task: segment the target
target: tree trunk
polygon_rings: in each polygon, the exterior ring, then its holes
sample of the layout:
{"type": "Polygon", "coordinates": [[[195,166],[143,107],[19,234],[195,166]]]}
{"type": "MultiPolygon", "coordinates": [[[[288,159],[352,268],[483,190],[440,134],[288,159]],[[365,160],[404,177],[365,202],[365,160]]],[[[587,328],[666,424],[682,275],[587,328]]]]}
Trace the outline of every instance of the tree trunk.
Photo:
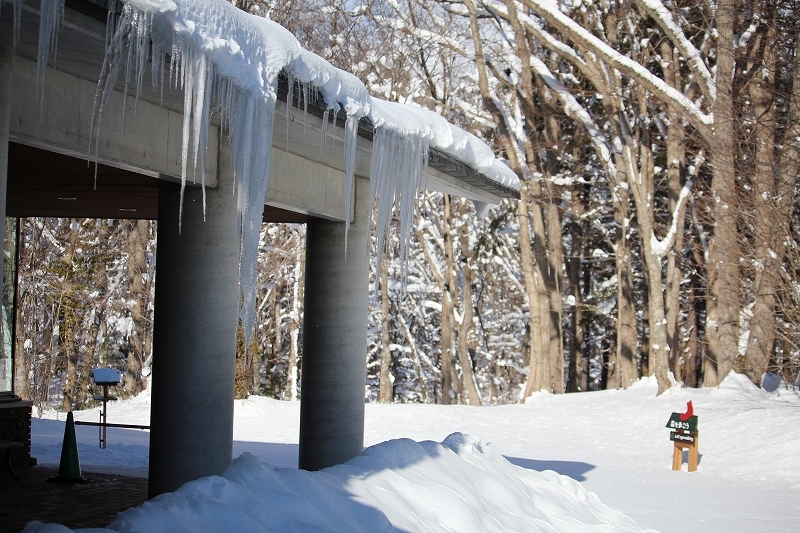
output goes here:
{"type": "Polygon", "coordinates": [[[61,409],[64,412],[72,411],[75,406],[75,397],[77,381],[78,381],[77,370],[78,363],[77,358],[77,354],[73,347],[67,347],[71,344],[69,340],[63,345],[66,349],[63,355],[66,362],[66,378],[64,388],[63,399],[61,409]]]}
{"type": "Polygon", "coordinates": [[[411,350],[413,358],[415,371],[416,371],[418,384],[420,391],[422,403],[427,403],[427,386],[425,376],[421,365],[419,352],[417,348],[415,340],[411,332],[402,315],[398,315],[398,321],[405,336],[411,350]]]}
{"type": "Polygon", "coordinates": [[[129,221],[128,250],[128,271],[130,294],[133,304],[130,310],[132,319],[134,324],[132,336],[128,341],[128,353],[124,389],[127,396],[134,396],[144,389],[142,372],[145,355],[145,338],[150,329],[143,310],[149,298],[149,287],[145,287],[143,280],[148,274],[148,268],[146,260],[146,248],[148,237],[149,221],[145,220],[129,221]]]}
{"type": "Polygon", "coordinates": [[[547,226],[548,234],[547,244],[548,248],[548,295],[550,326],[549,352],[550,368],[550,390],[557,395],[565,392],[565,381],[563,331],[563,301],[561,289],[564,276],[563,267],[563,246],[561,216],[552,189],[548,186],[547,226]]]}
{"type": "MultiPolygon", "coordinates": [[[[548,389],[559,395],[564,392],[564,355],[562,323],[563,303],[561,291],[564,276],[563,267],[563,246],[561,216],[559,211],[560,195],[558,188],[550,179],[559,172],[559,159],[561,147],[561,131],[556,118],[558,111],[551,103],[552,99],[544,99],[540,109],[545,123],[544,135],[547,157],[545,161],[539,163],[544,175],[544,187],[540,189],[539,198],[544,207],[546,218],[546,237],[543,241],[547,248],[546,261],[539,270],[544,272],[543,277],[547,291],[547,309],[543,310],[549,318],[549,336],[546,347],[549,373],[548,389]]],[[[541,77],[536,76],[536,86],[540,95],[545,93],[541,77]]],[[[532,110],[526,113],[529,121],[533,119],[532,110]]]]}
{"type": "Polygon", "coordinates": [[[290,341],[290,349],[289,366],[287,370],[287,384],[284,394],[284,398],[293,401],[298,400],[298,386],[299,382],[298,369],[298,361],[300,357],[299,350],[300,314],[301,312],[300,307],[304,297],[305,263],[305,254],[299,254],[300,256],[295,263],[293,284],[292,287],[292,304],[290,316],[291,320],[290,341]]]}
{"type": "Polygon", "coordinates": [[[739,264],[740,256],[737,231],[738,207],[736,196],[736,170],[734,160],[734,120],[733,105],[734,45],[734,18],[737,7],[735,0],[719,0],[717,9],[716,24],[718,33],[716,70],[717,96],[714,106],[714,131],[712,151],[713,168],[712,190],[714,197],[715,233],[709,252],[708,275],[710,296],[707,303],[707,317],[706,334],[708,341],[707,361],[704,378],[706,387],[717,386],[734,367],[734,361],[738,354],[738,331],[740,309],[739,296],[740,281],[739,264]]]}
{"type": "MultiPolygon", "coordinates": [[[[518,215],[520,231],[519,241],[520,247],[520,254],[526,291],[528,298],[530,321],[529,371],[524,394],[524,398],[545,388],[545,365],[546,353],[544,348],[546,345],[542,342],[546,319],[542,313],[542,305],[541,301],[544,295],[540,289],[541,276],[538,281],[533,249],[531,244],[532,238],[530,231],[530,198],[531,193],[528,182],[520,181],[520,199],[518,203],[518,215]]],[[[549,342],[549,333],[547,337],[549,342]]]]}
{"type": "Polygon", "coordinates": [[[92,314],[91,324],[88,331],[85,346],[81,349],[84,355],[79,373],[78,384],[76,392],[75,403],[76,409],[84,409],[88,407],[88,401],[91,397],[92,382],[91,375],[91,371],[99,362],[97,346],[97,340],[101,325],[104,319],[104,306],[98,301],[94,310],[89,310],[92,314]]]}
{"type": "Polygon", "coordinates": [[[449,195],[444,194],[443,199],[444,204],[442,222],[442,233],[445,262],[445,268],[443,273],[441,327],[441,359],[442,381],[442,403],[447,404],[458,403],[459,391],[459,382],[456,367],[456,359],[453,354],[454,336],[454,327],[453,312],[454,308],[453,287],[455,281],[455,271],[451,224],[452,218],[451,201],[449,195]]]}
{"type": "MultiPolygon", "coordinates": [[[[800,168],[797,140],[800,136],[800,69],[795,68],[792,91],[789,106],[788,126],[779,155],[779,164],[775,167],[775,151],[776,119],[774,78],[776,70],[775,43],[775,14],[766,14],[772,23],[768,27],[764,49],[764,64],[755,68],[762,73],[750,85],[757,120],[754,129],[756,149],[756,165],[754,194],[755,208],[756,254],[755,299],[746,355],[745,370],[749,378],[759,386],[762,374],[767,372],[777,338],[776,303],[781,265],[785,256],[787,244],[792,238],[790,226],[796,181],[800,168]]],[[[797,52],[800,53],[800,37],[797,41],[797,52]]]]}
{"type": "Polygon", "coordinates": [[[693,276],[691,284],[688,290],[688,311],[686,321],[686,327],[688,331],[688,338],[686,347],[683,351],[684,367],[683,378],[684,384],[688,387],[697,387],[698,379],[699,334],[698,336],[699,324],[699,319],[697,310],[696,281],[693,276]]]}
{"type": "MultiPolygon", "coordinates": [[[[74,283],[73,260],[80,229],[69,231],[68,243],[63,260],[65,267],[64,281],[61,287],[61,293],[57,316],[59,321],[59,352],[63,353],[66,364],[66,370],[62,407],[62,411],[70,411],[74,408],[76,386],[78,379],[77,373],[78,369],[78,354],[75,343],[77,325],[79,320],[77,316],[76,303],[74,299],[74,283]]],[[[68,221],[71,227],[73,218],[68,221]]]]}
{"type": "Polygon", "coordinates": [[[583,303],[580,282],[584,243],[583,237],[586,227],[582,220],[584,209],[579,193],[573,199],[572,213],[574,218],[571,230],[571,256],[567,262],[568,266],[569,291],[573,301],[573,315],[571,325],[570,361],[568,371],[567,392],[576,392],[586,389],[581,388],[583,329],[583,303]]]}
{"type": "Polygon", "coordinates": [[[381,331],[381,348],[378,403],[391,403],[393,398],[393,388],[390,374],[391,354],[390,348],[389,321],[389,304],[388,281],[388,259],[387,254],[383,254],[380,266],[381,290],[382,326],[381,331]]]}
{"type": "MultiPolygon", "coordinates": [[[[683,381],[682,362],[680,347],[680,330],[678,322],[680,310],[680,295],[682,272],[677,260],[683,248],[684,224],[682,218],[678,222],[674,248],[667,254],[665,305],[666,309],[666,324],[669,353],[669,366],[677,381],[683,381]]],[[[674,106],[669,106],[667,112],[669,123],[667,134],[667,175],[669,195],[669,211],[674,214],[678,206],[678,201],[685,178],[685,130],[682,117],[674,106]]],[[[666,63],[665,78],[672,87],[681,87],[681,82],[677,59],[673,56],[671,44],[665,41],[661,46],[662,54],[666,63]]]]}
{"type": "Polygon", "coordinates": [[[458,356],[462,368],[463,388],[467,392],[469,405],[476,406],[483,405],[474,375],[472,360],[468,348],[468,339],[473,326],[474,312],[472,297],[472,286],[474,275],[471,269],[470,228],[463,222],[459,230],[461,240],[460,244],[461,264],[461,270],[463,278],[463,286],[462,290],[463,304],[462,322],[459,329],[458,342],[458,356]]]}
{"type": "MultiPolygon", "coordinates": [[[[658,383],[658,394],[662,394],[672,386],[669,377],[669,357],[667,337],[661,258],[653,247],[653,239],[655,235],[653,201],[653,177],[652,160],[649,148],[649,139],[646,134],[639,147],[641,167],[637,177],[629,182],[633,192],[642,246],[642,259],[646,270],[645,283],[647,290],[650,347],[649,356],[649,368],[655,376],[658,383]]],[[[633,169],[633,156],[628,152],[627,157],[629,169],[633,169]]]]}
{"type": "MultiPolygon", "coordinates": [[[[629,188],[619,185],[612,191],[615,221],[618,228],[615,239],[615,269],[618,281],[617,292],[616,346],[613,355],[613,363],[609,368],[609,388],[627,388],[635,382],[639,375],[637,358],[638,342],[636,311],[634,304],[633,285],[633,265],[629,241],[627,235],[630,225],[630,201],[629,188]]],[[[621,158],[618,158],[618,171],[622,172],[621,158]]],[[[617,177],[618,184],[624,183],[624,177],[617,177]]]]}

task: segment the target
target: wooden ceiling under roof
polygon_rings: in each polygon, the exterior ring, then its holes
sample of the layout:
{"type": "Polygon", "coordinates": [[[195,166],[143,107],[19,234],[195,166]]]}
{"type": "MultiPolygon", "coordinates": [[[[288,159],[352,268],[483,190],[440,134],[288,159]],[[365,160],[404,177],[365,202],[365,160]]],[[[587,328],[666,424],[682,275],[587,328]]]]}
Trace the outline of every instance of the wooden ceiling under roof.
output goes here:
{"type": "MultiPolygon", "coordinates": [[[[8,217],[28,217],[39,216],[69,218],[157,219],[158,203],[158,188],[170,182],[105,165],[98,165],[96,188],[94,163],[88,164],[86,159],[80,159],[16,143],[9,143],[8,181],[6,211],[8,217]]],[[[267,206],[264,212],[264,222],[304,223],[313,218],[307,215],[267,206]]]]}

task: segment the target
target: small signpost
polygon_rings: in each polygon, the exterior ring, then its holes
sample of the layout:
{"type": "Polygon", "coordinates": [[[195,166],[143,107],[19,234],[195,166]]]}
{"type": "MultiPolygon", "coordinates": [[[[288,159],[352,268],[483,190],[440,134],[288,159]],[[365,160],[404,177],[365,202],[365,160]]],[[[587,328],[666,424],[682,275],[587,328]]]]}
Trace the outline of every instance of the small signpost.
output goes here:
{"type": "Polygon", "coordinates": [[[672,470],[680,471],[683,463],[683,452],[684,448],[689,449],[688,471],[693,472],[697,470],[699,458],[699,442],[698,417],[693,414],[693,410],[692,401],[687,402],[687,409],[686,413],[681,413],[673,412],[665,427],[672,429],[670,435],[670,439],[674,444],[672,470]]]}

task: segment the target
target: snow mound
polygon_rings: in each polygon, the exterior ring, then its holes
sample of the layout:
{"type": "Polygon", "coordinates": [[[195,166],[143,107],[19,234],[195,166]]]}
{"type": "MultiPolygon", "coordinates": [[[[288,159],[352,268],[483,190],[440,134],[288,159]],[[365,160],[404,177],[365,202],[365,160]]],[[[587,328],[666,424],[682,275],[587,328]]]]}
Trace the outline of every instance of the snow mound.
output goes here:
{"type": "Polygon", "coordinates": [[[756,385],[744,374],[737,373],[731,370],[716,389],[712,391],[712,394],[726,395],[742,397],[757,395],[762,395],[763,391],[756,385]]]}
{"type": "MultiPolygon", "coordinates": [[[[491,445],[455,432],[440,443],[405,439],[393,440],[370,447],[360,456],[344,464],[316,472],[288,469],[274,469],[249,453],[242,454],[225,473],[188,483],[173,493],[164,494],[141,506],[121,513],[108,529],[90,531],[147,532],[328,532],[367,533],[390,532],[554,532],[573,533],[646,531],[626,516],[605,506],[573,479],[550,472],[536,472],[512,465],[491,445]]],[[[30,522],[23,533],[52,533],[71,531],[63,526],[30,522]]]]}

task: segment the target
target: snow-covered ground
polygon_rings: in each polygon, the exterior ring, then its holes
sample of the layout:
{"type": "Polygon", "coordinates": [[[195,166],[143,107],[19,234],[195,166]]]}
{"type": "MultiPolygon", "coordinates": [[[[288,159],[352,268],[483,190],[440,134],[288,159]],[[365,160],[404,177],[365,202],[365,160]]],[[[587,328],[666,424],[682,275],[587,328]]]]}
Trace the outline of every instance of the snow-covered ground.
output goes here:
{"type": "MultiPolygon", "coordinates": [[[[322,522],[336,531],[355,531],[359,529],[340,525],[356,516],[365,531],[390,531],[384,516],[400,531],[640,531],[634,524],[666,532],[796,532],[800,523],[800,394],[784,388],[770,394],[755,387],[744,376],[732,375],[718,389],[673,389],[656,398],[656,382],[645,379],[627,390],[564,395],[535,394],[525,405],[482,407],[423,405],[366,405],[366,446],[396,439],[435,441],[421,445],[401,440],[377,446],[346,467],[334,467],[324,475],[296,472],[299,404],[256,397],[235,403],[234,458],[247,451],[271,466],[264,468],[246,454],[230,472],[232,481],[185,487],[183,495],[227,494],[223,487],[252,487],[262,500],[253,499],[253,508],[273,508],[281,520],[293,511],[306,520],[310,511],[287,494],[307,494],[322,522]],[[665,425],[672,411],[683,411],[690,399],[699,418],[701,462],[697,473],[671,471],[672,445],[665,425]],[[456,432],[472,436],[471,444],[462,436],[447,437],[456,432]],[[499,454],[521,468],[511,467],[499,454]],[[558,529],[545,529],[544,520],[558,529]]],[[[81,464],[84,471],[105,471],[146,476],[148,433],[135,430],[109,430],[107,450],[98,449],[97,428],[77,426],[81,464]]],[[[46,413],[34,422],[32,454],[44,465],[59,462],[64,414],[46,413]]],[[[109,406],[109,422],[146,424],[149,416],[149,394],[109,406]]],[[[127,512],[115,526],[157,518],[165,522],[176,503],[164,502],[148,516],[144,510],[127,512]]],[[[97,410],[75,413],[77,420],[97,420],[97,410]]],[[[196,518],[212,514],[212,508],[203,506],[196,518]]],[[[235,491],[222,498],[243,498],[235,491]]]]}

